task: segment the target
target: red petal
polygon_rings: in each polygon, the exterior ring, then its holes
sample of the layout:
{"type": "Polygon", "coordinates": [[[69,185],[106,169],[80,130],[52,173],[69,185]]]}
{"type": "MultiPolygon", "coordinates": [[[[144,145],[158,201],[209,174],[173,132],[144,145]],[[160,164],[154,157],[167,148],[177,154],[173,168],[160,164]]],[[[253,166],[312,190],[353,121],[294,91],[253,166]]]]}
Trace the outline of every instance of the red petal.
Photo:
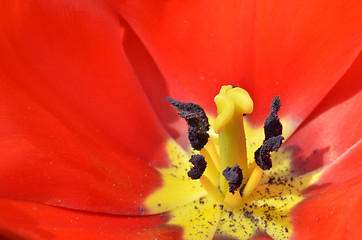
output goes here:
{"type": "Polygon", "coordinates": [[[117,15],[104,3],[88,1],[36,2],[12,1],[1,4],[0,25],[1,32],[0,43],[1,78],[0,87],[0,140],[1,144],[0,179],[0,195],[9,197],[98,212],[143,214],[139,207],[147,196],[161,183],[158,173],[149,166],[166,166],[169,160],[165,157],[164,144],[168,136],[148,100],[148,96],[139,83],[130,65],[122,44],[127,27],[121,24],[117,15]]]}
{"type": "Polygon", "coordinates": [[[360,27],[362,23],[360,16],[362,5],[360,1],[344,3],[337,1],[265,1],[258,3],[253,2],[217,1],[178,1],[118,1],[109,1],[127,20],[139,35],[160,67],[162,72],[171,85],[176,94],[185,100],[197,102],[208,109],[215,109],[212,100],[222,83],[237,84],[249,91],[255,102],[254,120],[263,121],[269,110],[270,102],[274,96],[279,94],[283,103],[282,115],[291,115],[297,123],[301,122],[339,79],[354,60],[361,48],[361,40],[360,27]]]}
{"type": "Polygon", "coordinates": [[[310,171],[334,161],[343,153],[361,139],[362,133],[362,120],[361,116],[362,108],[362,95],[360,82],[362,74],[362,55],[361,53],[351,67],[336,85],[328,94],[301,126],[299,127],[297,131],[285,144],[289,147],[294,148],[294,163],[298,166],[302,166],[305,170],[300,172],[310,171]]]}
{"type": "Polygon", "coordinates": [[[360,239],[361,235],[359,225],[362,220],[362,166],[360,161],[360,157],[362,153],[362,140],[342,156],[338,160],[328,167],[321,178],[317,183],[306,190],[307,196],[312,196],[299,204],[294,210],[292,214],[296,237],[296,239],[360,239]]]}
{"type": "Polygon", "coordinates": [[[325,167],[323,174],[316,184],[307,189],[306,190],[306,194],[311,195],[316,194],[324,191],[330,188],[341,185],[343,183],[349,182],[357,179],[362,180],[362,166],[360,158],[362,154],[362,140],[361,140],[350,148],[333,163],[325,167]]]}
{"type": "Polygon", "coordinates": [[[299,205],[297,207],[293,213],[294,221],[293,219],[295,239],[329,239],[333,240],[346,239],[360,239],[361,235],[360,223],[362,222],[362,181],[361,178],[355,181],[350,181],[344,184],[339,185],[321,194],[304,201],[299,205]]]}
{"type": "Polygon", "coordinates": [[[2,76],[20,87],[35,99],[38,103],[64,122],[71,121],[71,125],[78,123],[93,128],[104,141],[116,148],[124,148],[128,149],[144,160],[157,165],[166,163],[159,153],[166,136],[161,124],[154,112],[142,87],[137,80],[124,49],[122,42],[127,31],[127,27],[121,24],[117,15],[106,4],[83,1],[76,3],[72,1],[64,1],[56,3],[44,1],[40,4],[12,1],[1,8],[1,20],[2,45],[6,47],[2,51],[2,60],[6,70],[2,70],[2,76]]]}
{"type": "Polygon", "coordinates": [[[160,120],[163,126],[171,136],[184,146],[189,146],[189,143],[187,139],[187,132],[186,125],[182,119],[178,117],[176,113],[169,103],[164,99],[168,96],[172,96],[173,92],[169,92],[169,84],[161,74],[159,68],[156,64],[143,44],[132,28],[130,28],[126,22],[121,21],[124,26],[127,30],[127,34],[125,35],[123,44],[125,53],[126,54],[135,74],[145,93],[157,116],[160,120]]]}
{"type": "Polygon", "coordinates": [[[177,227],[162,225],[168,220],[168,216],[163,216],[157,215],[141,217],[116,216],[112,215],[90,213],[79,211],[75,211],[39,204],[27,202],[4,199],[0,199],[0,235],[4,236],[31,239],[122,239],[180,239],[181,235],[181,230],[177,227]]]}
{"type": "Polygon", "coordinates": [[[37,201],[55,205],[92,211],[102,211],[112,213],[136,213],[141,214],[139,207],[145,197],[162,183],[158,173],[133,154],[121,147],[117,149],[90,127],[70,120],[64,122],[55,117],[53,113],[40,106],[37,101],[25,95],[23,91],[17,91],[2,82],[1,98],[7,102],[1,102],[2,115],[0,127],[0,143],[2,147],[0,154],[1,158],[0,165],[0,188],[1,196],[37,201]]]}

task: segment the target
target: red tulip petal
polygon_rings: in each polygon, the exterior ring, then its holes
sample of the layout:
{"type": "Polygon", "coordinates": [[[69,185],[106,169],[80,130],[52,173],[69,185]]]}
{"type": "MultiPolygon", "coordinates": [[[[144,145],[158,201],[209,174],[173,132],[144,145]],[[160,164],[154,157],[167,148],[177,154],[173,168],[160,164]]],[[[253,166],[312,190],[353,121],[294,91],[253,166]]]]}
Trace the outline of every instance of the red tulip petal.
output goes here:
{"type": "Polygon", "coordinates": [[[303,202],[297,207],[293,213],[295,230],[294,234],[296,239],[329,239],[333,240],[346,239],[360,239],[361,235],[361,230],[359,226],[362,221],[362,181],[361,178],[357,181],[351,181],[331,189],[319,195],[317,195],[303,202]]]}
{"type": "Polygon", "coordinates": [[[336,161],[329,165],[325,167],[323,174],[316,184],[307,189],[305,193],[308,195],[313,195],[325,191],[325,190],[342,184],[343,183],[351,181],[357,179],[362,180],[362,165],[361,161],[362,149],[362,140],[361,140],[353,146],[340,156],[336,161]]]}
{"type": "Polygon", "coordinates": [[[67,127],[73,122],[63,122],[46,109],[40,106],[37,101],[25,95],[23,91],[17,91],[2,82],[0,94],[2,100],[0,106],[2,113],[0,120],[0,143],[2,147],[0,153],[1,158],[0,165],[0,192],[2,196],[35,201],[72,208],[113,213],[126,213],[141,214],[139,207],[146,196],[162,183],[158,172],[147,165],[136,156],[122,148],[116,150],[106,141],[102,142],[103,138],[94,136],[94,130],[85,125],[81,126],[74,122],[76,129],[67,127]]]}
{"type": "Polygon", "coordinates": [[[130,239],[180,239],[181,232],[179,227],[162,225],[168,221],[168,217],[157,215],[141,217],[118,216],[112,215],[88,213],[89,212],[76,211],[34,203],[4,199],[0,199],[0,236],[33,239],[130,239]]]}
{"type": "Polygon", "coordinates": [[[287,146],[295,149],[294,156],[294,163],[298,166],[303,166],[298,170],[301,172],[310,171],[334,161],[343,153],[357,142],[359,141],[362,135],[362,120],[361,116],[362,110],[362,93],[361,89],[362,85],[360,84],[362,75],[362,55],[361,53],[352,66],[335,86],[300,127],[297,131],[286,143],[287,146]]]}
{"type": "MultiPolygon", "coordinates": [[[[32,2],[14,1],[2,4],[0,27],[2,33],[1,41],[3,48],[1,57],[3,66],[2,76],[20,87],[28,94],[60,120],[74,129],[79,128],[77,124],[94,129],[96,138],[110,145],[115,149],[124,148],[130,151],[145,161],[155,166],[167,166],[167,161],[163,155],[163,144],[167,136],[162,125],[149,101],[149,96],[153,101],[154,106],[155,97],[148,94],[152,89],[144,90],[144,85],[139,83],[128,55],[134,54],[128,48],[129,39],[124,36],[132,35],[130,29],[120,21],[119,16],[104,3],[84,1],[75,2],[70,0],[58,2],[41,1],[37,5],[32,2]]],[[[154,72],[151,80],[156,89],[160,89],[163,79],[156,77],[154,72]]],[[[167,94],[165,88],[159,98],[162,106],[166,106],[164,98],[167,94]]],[[[146,58],[142,65],[155,65],[146,58]]]]}
{"type": "Polygon", "coordinates": [[[212,100],[222,84],[237,84],[249,91],[254,100],[255,108],[252,118],[260,123],[264,120],[269,110],[269,104],[273,97],[279,94],[283,104],[281,115],[291,115],[298,124],[306,117],[328,92],[348,68],[361,50],[362,42],[360,28],[362,21],[360,15],[362,4],[357,0],[346,3],[338,1],[264,1],[260,2],[248,1],[243,2],[229,1],[190,1],[124,1],[110,0],[112,6],[120,12],[135,30],[160,67],[162,72],[171,85],[176,95],[184,100],[197,102],[215,113],[215,108],[212,100]]]}
{"type": "Polygon", "coordinates": [[[361,141],[344,154],[335,162],[328,167],[319,181],[314,185],[307,189],[306,194],[311,197],[300,203],[294,210],[292,214],[294,219],[293,222],[295,229],[296,239],[360,239],[361,235],[359,225],[362,221],[362,167],[360,159],[362,152],[362,141],[361,141]]]}
{"type": "Polygon", "coordinates": [[[28,200],[72,208],[98,212],[140,214],[144,212],[139,208],[144,199],[162,183],[158,173],[151,166],[163,166],[168,164],[168,160],[165,156],[164,143],[168,136],[148,100],[148,96],[136,79],[122,45],[123,33],[128,28],[120,24],[118,16],[103,3],[88,1],[79,2],[69,1],[56,2],[48,1],[38,2],[10,1],[1,4],[0,25],[1,32],[0,43],[1,78],[0,85],[0,157],[0,196],[28,200]]]}

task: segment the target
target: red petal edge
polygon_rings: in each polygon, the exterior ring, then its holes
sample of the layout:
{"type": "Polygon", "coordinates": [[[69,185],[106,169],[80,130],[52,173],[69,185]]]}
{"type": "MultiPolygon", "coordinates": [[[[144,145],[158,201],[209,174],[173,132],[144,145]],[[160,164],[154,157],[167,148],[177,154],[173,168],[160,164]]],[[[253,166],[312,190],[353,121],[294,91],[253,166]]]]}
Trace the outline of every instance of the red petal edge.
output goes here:
{"type": "Polygon", "coordinates": [[[342,239],[360,239],[362,235],[359,226],[362,221],[362,165],[360,159],[362,152],[362,140],[344,154],[335,162],[328,167],[319,181],[304,192],[308,198],[300,203],[292,212],[292,216],[294,228],[295,239],[304,239],[308,240],[327,239],[337,240],[342,239]]]}
{"type": "Polygon", "coordinates": [[[311,114],[287,141],[284,145],[294,150],[293,157],[293,163],[296,170],[300,173],[308,172],[333,162],[342,154],[357,142],[359,141],[362,135],[362,90],[361,80],[362,74],[362,54],[360,54],[355,61],[344,75],[323,100],[313,111],[311,114]]]}
{"type": "Polygon", "coordinates": [[[0,236],[15,239],[23,238],[28,239],[125,239],[181,239],[182,230],[178,226],[163,225],[169,218],[165,215],[158,215],[139,217],[120,216],[101,214],[97,214],[71,210],[34,203],[5,199],[0,199],[0,236]]]}

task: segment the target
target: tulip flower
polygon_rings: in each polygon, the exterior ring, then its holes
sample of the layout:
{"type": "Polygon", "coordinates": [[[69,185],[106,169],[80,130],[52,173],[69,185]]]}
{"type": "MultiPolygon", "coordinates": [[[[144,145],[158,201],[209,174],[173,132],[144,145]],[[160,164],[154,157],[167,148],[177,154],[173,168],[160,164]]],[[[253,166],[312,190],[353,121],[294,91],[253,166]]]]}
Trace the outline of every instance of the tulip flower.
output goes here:
{"type": "Polygon", "coordinates": [[[5,0],[0,3],[0,210],[0,237],[11,239],[287,239],[360,239],[362,181],[360,157],[362,153],[361,95],[362,59],[362,4],[358,1],[223,1],[135,0],[131,1],[43,0],[36,1],[5,0]],[[193,150],[189,144],[187,126],[165,97],[178,101],[197,104],[204,110],[210,124],[208,141],[201,149],[193,150]],[[277,152],[271,152],[272,167],[267,171],[254,164],[254,152],[267,140],[263,128],[274,96],[279,96],[282,105],[275,111],[283,126],[283,143],[277,152]],[[189,161],[192,155],[202,155],[207,163],[205,171],[199,179],[192,180],[187,173],[193,165],[189,161]],[[244,177],[234,192],[230,192],[231,173],[241,171],[244,177]],[[226,110],[231,108],[238,114],[220,120],[226,110]],[[237,99],[245,99],[242,107],[237,99]]]}

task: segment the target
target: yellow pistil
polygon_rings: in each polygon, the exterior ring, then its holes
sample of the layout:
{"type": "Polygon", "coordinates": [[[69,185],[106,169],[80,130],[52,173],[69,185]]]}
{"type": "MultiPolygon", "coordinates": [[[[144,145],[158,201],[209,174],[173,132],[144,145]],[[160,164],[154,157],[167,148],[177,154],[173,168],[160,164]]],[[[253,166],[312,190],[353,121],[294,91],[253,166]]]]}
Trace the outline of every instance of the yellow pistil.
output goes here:
{"type": "MultiPolygon", "coordinates": [[[[221,89],[219,94],[214,98],[218,111],[218,115],[215,121],[214,132],[219,134],[220,166],[221,171],[227,167],[231,167],[238,164],[243,171],[247,171],[248,167],[248,163],[246,151],[246,142],[243,121],[243,114],[250,114],[253,109],[253,103],[248,93],[244,90],[240,88],[232,88],[232,86],[223,86],[221,89]]],[[[228,184],[224,176],[220,173],[220,191],[225,196],[228,188],[228,184]]]]}
{"type": "Polygon", "coordinates": [[[243,114],[250,114],[253,110],[253,102],[248,93],[240,88],[229,86],[222,87],[218,95],[214,98],[218,111],[218,115],[214,123],[214,131],[216,134],[211,133],[211,137],[206,145],[200,152],[206,159],[208,165],[205,173],[205,177],[200,180],[205,190],[218,201],[222,200],[225,205],[234,208],[240,206],[243,202],[243,198],[248,197],[258,185],[263,175],[263,170],[253,162],[249,165],[247,156],[246,141],[243,120],[243,114]],[[228,182],[221,172],[228,167],[232,167],[236,164],[240,166],[244,175],[242,196],[238,193],[230,194],[228,191],[228,182]],[[216,141],[218,142],[219,152],[217,150],[216,141]]]}

